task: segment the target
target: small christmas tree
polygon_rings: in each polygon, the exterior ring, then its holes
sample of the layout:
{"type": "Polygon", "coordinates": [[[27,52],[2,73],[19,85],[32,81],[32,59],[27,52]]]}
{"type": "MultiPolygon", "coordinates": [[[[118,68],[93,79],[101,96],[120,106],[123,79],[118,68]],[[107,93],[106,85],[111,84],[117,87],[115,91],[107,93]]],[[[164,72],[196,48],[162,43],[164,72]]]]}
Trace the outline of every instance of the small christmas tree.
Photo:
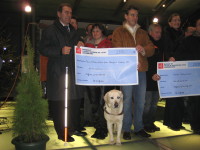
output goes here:
{"type": "Polygon", "coordinates": [[[25,62],[23,64],[27,70],[27,72],[26,73],[22,73],[20,80],[16,88],[17,95],[15,99],[16,99],[16,104],[14,113],[14,117],[13,126],[14,136],[17,136],[17,141],[21,141],[27,143],[29,143],[39,141],[45,138],[45,133],[46,135],[47,129],[46,121],[48,114],[48,105],[46,100],[42,98],[42,87],[41,87],[38,73],[35,69],[33,61],[34,57],[34,51],[32,47],[29,39],[27,37],[26,42],[27,58],[25,62]]]}

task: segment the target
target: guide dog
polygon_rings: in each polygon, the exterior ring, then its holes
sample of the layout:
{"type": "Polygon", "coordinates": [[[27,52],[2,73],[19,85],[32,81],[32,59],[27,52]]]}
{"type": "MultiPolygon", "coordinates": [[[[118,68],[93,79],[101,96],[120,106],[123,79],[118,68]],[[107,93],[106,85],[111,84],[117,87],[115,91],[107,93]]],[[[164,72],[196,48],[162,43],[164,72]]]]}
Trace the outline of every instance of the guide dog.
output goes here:
{"type": "Polygon", "coordinates": [[[104,97],[105,104],[104,107],[104,116],[107,122],[107,126],[110,137],[110,144],[115,144],[114,138],[113,136],[113,132],[116,131],[117,131],[117,134],[116,145],[121,145],[121,141],[120,139],[122,127],[123,115],[123,95],[121,91],[117,90],[112,90],[108,92],[107,92],[104,97]]]}

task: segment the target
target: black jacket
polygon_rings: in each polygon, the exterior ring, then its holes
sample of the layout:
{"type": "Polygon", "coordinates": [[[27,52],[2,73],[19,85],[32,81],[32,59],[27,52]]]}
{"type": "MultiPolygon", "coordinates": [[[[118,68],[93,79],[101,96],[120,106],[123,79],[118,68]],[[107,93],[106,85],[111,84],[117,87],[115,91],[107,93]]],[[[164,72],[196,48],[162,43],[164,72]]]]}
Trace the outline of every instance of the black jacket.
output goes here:
{"type": "Polygon", "coordinates": [[[200,36],[191,36],[186,38],[185,38],[180,45],[175,54],[175,58],[177,61],[182,60],[200,60],[200,36]]]}
{"type": "Polygon", "coordinates": [[[159,62],[163,61],[163,56],[164,56],[163,54],[164,44],[162,39],[158,40],[160,41],[156,41],[150,36],[149,36],[151,41],[152,41],[155,47],[155,52],[153,56],[149,57],[148,58],[148,71],[146,73],[147,77],[146,75],[147,81],[147,91],[156,91],[158,90],[157,83],[157,82],[152,79],[152,76],[157,73],[157,62],[159,62]]]}
{"type": "Polygon", "coordinates": [[[175,29],[170,27],[166,27],[163,34],[163,38],[165,47],[164,49],[165,59],[167,62],[169,58],[174,56],[174,54],[176,50],[180,44],[180,43],[182,40],[184,36],[182,31],[180,30],[175,30],[175,29]]]}
{"type": "Polygon", "coordinates": [[[47,74],[47,98],[50,100],[64,100],[65,96],[65,77],[66,67],[68,67],[69,78],[68,89],[68,96],[69,100],[76,99],[78,99],[82,97],[81,87],[76,85],[75,84],[75,72],[74,51],[74,47],[78,42],[80,38],[79,37],[77,33],[71,25],[70,26],[70,32],[67,31],[57,19],[53,24],[43,31],[43,32],[39,46],[39,50],[41,54],[48,57],[47,74]],[[62,55],[61,51],[64,46],[69,46],[72,48],[69,55],[62,55]]]}

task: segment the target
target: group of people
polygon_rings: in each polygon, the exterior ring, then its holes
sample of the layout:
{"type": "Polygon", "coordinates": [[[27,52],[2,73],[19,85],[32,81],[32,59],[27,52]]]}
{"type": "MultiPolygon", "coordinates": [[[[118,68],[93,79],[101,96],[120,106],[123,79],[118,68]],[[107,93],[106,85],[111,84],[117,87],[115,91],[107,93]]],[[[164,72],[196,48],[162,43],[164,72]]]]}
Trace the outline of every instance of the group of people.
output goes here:
{"type": "MultiPolygon", "coordinates": [[[[175,61],[196,60],[200,60],[199,54],[200,46],[199,39],[200,41],[200,19],[197,19],[195,27],[189,26],[185,29],[185,32],[181,30],[181,18],[179,14],[175,13],[169,17],[168,21],[168,25],[163,32],[161,37],[162,28],[158,27],[157,31],[157,35],[155,27],[161,25],[150,25],[149,30],[154,26],[154,31],[155,31],[154,35],[149,32],[150,38],[154,44],[156,49],[155,53],[153,57],[148,58],[149,62],[149,69],[147,72],[147,85],[149,84],[151,86],[147,86],[146,97],[146,101],[144,113],[144,117],[143,120],[145,126],[146,124],[146,120],[156,121],[151,117],[154,116],[155,118],[155,110],[157,102],[159,98],[158,95],[157,88],[154,81],[160,80],[160,76],[156,72],[156,62],[163,61],[175,61]],[[158,39],[160,40],[156,40],[156,36],[161,38],[158,39]],[[149,109],[150,105],[153,108],[149,109]],[[146,117],[147,114],[150,117],[146,117]],[[146,109],[151,111],[146,111],[146,109]]],[[[185,128],[182,126],[182,122],[185,121],[189,122],[194,133],[200,134],[200,114],[198,110],[200,106],[199,102],[200,98],[199,96],[191,96],[187,97],[182,97],[166,98],[165,110],[164,115],[163,124],[167,126],[174,131],[178,131],[185,128]]],[[[153,125],[145,127],[145,131],[151,132],[156,129],[161,130],[153,125]]]]}
{"type": "MultiPolygon", "coordinates": [[[[178,14],[173,14],[169,20],[169,27],[162,33],[162,27],[159,24],[153,24],[149,26],[148,32],[142,29],[138,23],[138,9],[132,5],[128,7],[124,15],[125,20],[122,26],[122,25],[114,30],[112,35],[112,40],[107,38],[104,26],[102,24],[89,24],[86,29],[87,36],[84,39],[79,36],[79,33],[77,32],[78,24],[76,18],[72,17],[72,7],[67,3],[62,3],[57,10],[57,17],[59,18],[55,20],[54,23],[44,30],[39,45],[40,54],[48,57],[48,66],[47,66],[47,98],[49,102],[49,112],[52,117],[54,123],[54,126],[58,136],[58,138],[64,141],[64,107],[65,107],[64,100],[65,99],[65,73],[66,73],[66,67],[68,67],[69,83],[68,83],[68,136],[67,140],[69,143],[75,140],[71,135],[84,136],[88,134],[86,132],[83,132],[84,128],[80,125],[80,114],[81,103],[84,97],[84,116],[85,121],[93,121],[93,125],[97,131],[92,136],[93,138],[104,139],[107,136],[106,122],[103,115],[103,96],[106,92],[114,88],[119,89],[119,87],[112,87],[112,86],[86,86],[86,87],[80,86],[75,84],[75,62],[74,62],[74,46],[77,45],[79,48],[81,46],[91,47],[91,48],[110,48],[110,47],[135,47],[138,52],[138,78],[140,83],[138,85],[122,86],[120,88],[122,90],[124,97],[123,137],[126,141],[131,139],[131,126],[134,126],[134,134],[142,137],[149,137],[152,136],[148,133],[159,131],[161,129],[154,124],[155,120],[156,107],[159,98],[158,89],[156,81],[160,79],[160,76],[156,74],[156,63],[160,61],[169,61],[169,60],[199,60],[198,50],[200,47],[198,42],[200,37],[199,37],[200,32],[198,26],[200,26],[200,19],[196,29],[198,34],[189,38],[183,38],[180,30],[180,16],[178,14]],[[194,55],[190,57],[187,54],[187,47],[191,49],[190,44],[196,47],[197,44],[199,48],[190,50],[193,52],[194,51],[194,55]],[[184,46],[185,49],[179,48],[181,41],[188,41],[182,44],[189,44],[184,46]]],[[[179,122],[179,119],[182,121],[180,117],[182,110],[182,100],[171,99],[171,98],[166,100],[166,109],[163,123],[171,128],[181,128],[183,126],[177,122],[179,122]]],[[[196,133],[200,132],[199,122],[197,123],[197,120],[200,120],[200,116],[199,113],[196,113],[196,118],[192,118],[193,122],[192,128],[196,133]]],[[[192,107],[197,108],[197,103],[198,103],[198,108],[200,104],[198,96],[195,97],[196,101],[190,100],[194,102],[192,107]]],[[[195,108],[194,111],[198,111],[195,108]]]]}

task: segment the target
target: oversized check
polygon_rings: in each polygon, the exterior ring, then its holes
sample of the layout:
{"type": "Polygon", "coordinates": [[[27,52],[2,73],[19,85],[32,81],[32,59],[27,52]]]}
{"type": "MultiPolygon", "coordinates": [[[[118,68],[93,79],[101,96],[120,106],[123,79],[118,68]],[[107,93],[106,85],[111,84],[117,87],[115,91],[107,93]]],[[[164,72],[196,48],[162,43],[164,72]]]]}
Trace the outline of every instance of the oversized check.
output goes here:
{"type": "Polygon", "coordinates": [[[96,85],[94,86],[103,85],[137,85],[138,83],[138,72],[137,68],[138,60],[138,54],[135,48],[93,48],[83,47],[79,48],[75,47],[75,64],[76,84],[79,85],[96,85]]]}
{"type": "Polygon", "coordinates": [[[200,95],[200,61],[178,61],[174,62],[158,62],[157,65],[157,74],[159,74],[161,78],[158,82],[158,86],[159,92],[161,98],[178,97],[191,96],[200,95]]]}

